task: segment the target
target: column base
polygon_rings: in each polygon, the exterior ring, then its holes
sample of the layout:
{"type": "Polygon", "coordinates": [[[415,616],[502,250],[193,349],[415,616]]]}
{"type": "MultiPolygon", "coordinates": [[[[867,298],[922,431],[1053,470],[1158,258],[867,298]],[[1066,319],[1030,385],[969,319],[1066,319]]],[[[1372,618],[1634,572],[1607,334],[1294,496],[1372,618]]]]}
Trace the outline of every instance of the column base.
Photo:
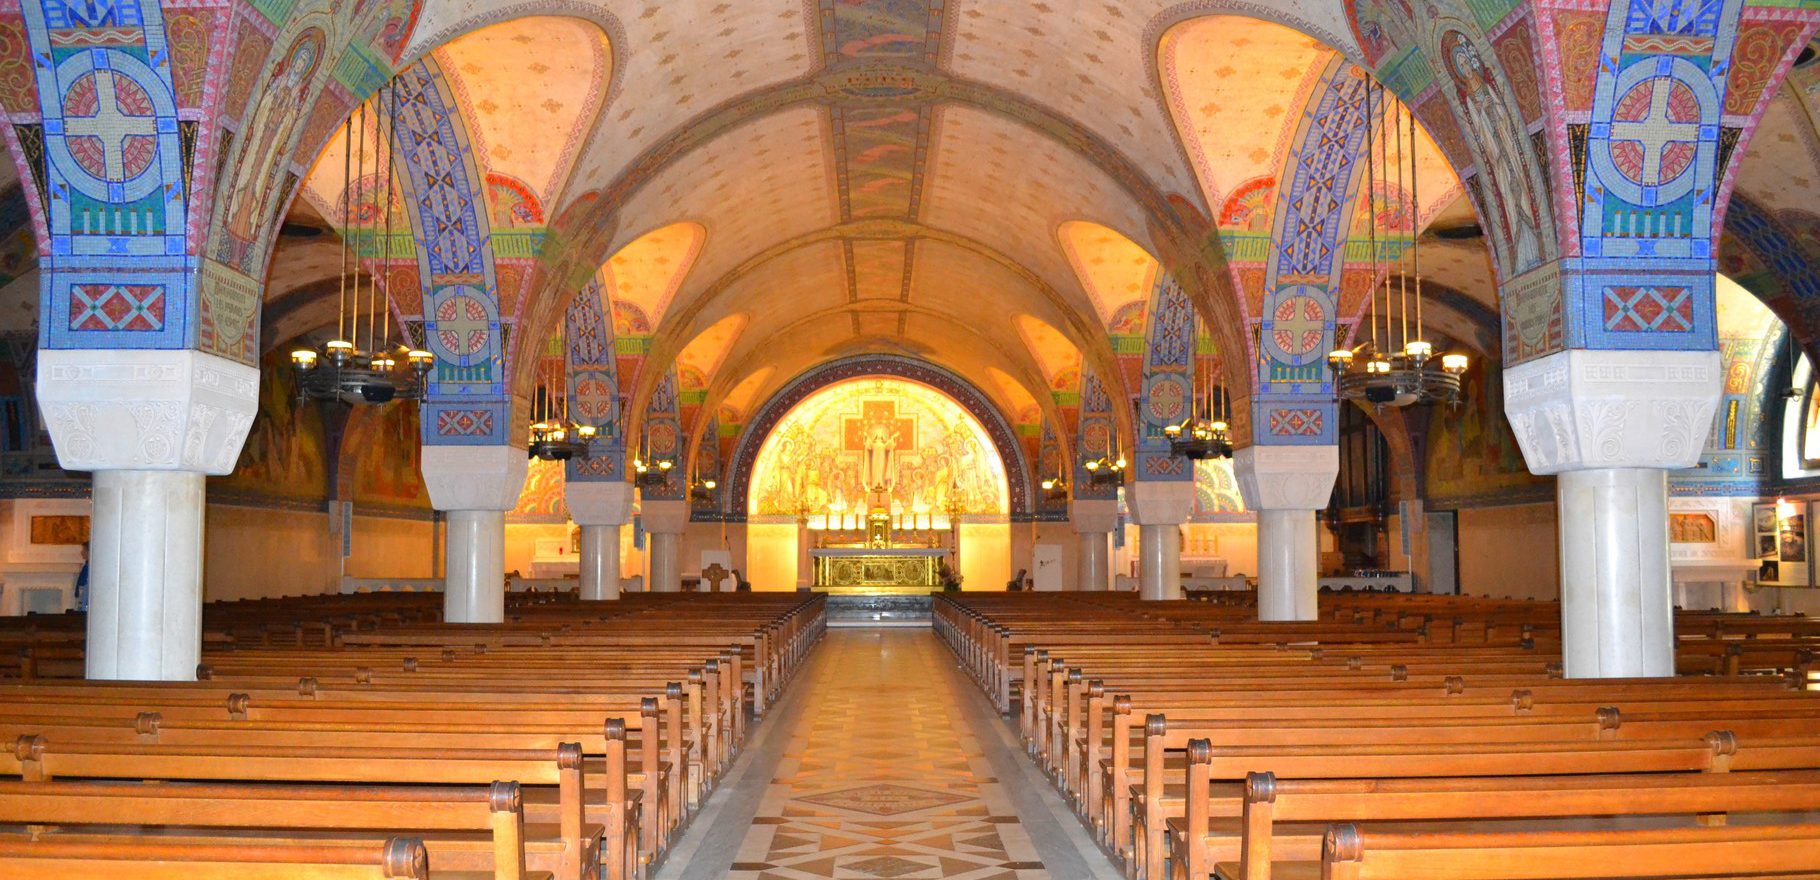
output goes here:
{"type": "Polygon", "coordinates": [[[444,621],[450,623],[502,623],[504,618],[504,512],[496,510],[454,510],[446,512],[448,537],[444,621]]]}
{"type": "Polygon", "coordinates": [[[1577,678],[1667,677],[1675,674],[1673,627],[1673,590],[1669,556],[1666,471],[1658,468],[1608,468],[1562,472],[1557,478],[1561,562],[1563,654],[1565,676],[1577,678]]]}
{"type": "Polygon", "coordinates": [[[85,670],[86,678],[97,680],[194,681],[201,651],[202,566],[205,478],[202,473],[183,471],[103,471],[93,473],[90,584],[85,670]]]}
{"type": "Polygon", "coordinates": [[[1269,509],[1258,511],[1258,608],[1260,621],[1310,621],[1318,619],[1318,548],[1316,515],[1312,510],[1269,509]]]}
{"type": "Polygon", "coordinates": [[[579,580],[580,598],[585,601],[609,601],[620,599],[620,525],[581,525],[580,530],[580,575],[579,580]]]}

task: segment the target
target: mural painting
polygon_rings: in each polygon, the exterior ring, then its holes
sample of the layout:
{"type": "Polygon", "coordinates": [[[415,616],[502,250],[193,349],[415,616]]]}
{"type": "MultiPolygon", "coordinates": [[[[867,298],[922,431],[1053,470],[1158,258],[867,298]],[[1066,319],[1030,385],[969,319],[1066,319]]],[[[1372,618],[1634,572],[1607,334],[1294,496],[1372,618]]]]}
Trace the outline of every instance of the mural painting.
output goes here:
{"type": "Polygon", "coordinates": [[[755,516],[863,512],[883,495],[890,507],[913,513],[945,513],[956,503],[964,514],[1003,515],[1009,510],[1005,468],[984,428],[954,400],[921,384],[891,378],[873,377],[846,381],[823,389],[796,406],[768,436],[754,466],[750,513],[755,516]]]}
{"type": "Polygon", "coordinates": [[[282,346],[264,357],[261,366],[258,409],[234,472],[207,480],[211,499],[255,500],[265,498],[299,501],[320,501],[327,498],[327,441],[319,407],[298,404],[295,376],[286,356],[288,349],[282,346]]]}
{"type": "Polygon", "coordinates": [[[1487,502],[1508,503],[1552,498],[1553,478],[1537,477],[1528,471],[1520,449],[1503,415],[1503,392],[1501,372],[1477,359],[1462,383],[1462,401],[1456,409],[1436,408],[1431,416],[1427,444],[1426,481],[1429,504],[1441,508],[1487,502]]]}

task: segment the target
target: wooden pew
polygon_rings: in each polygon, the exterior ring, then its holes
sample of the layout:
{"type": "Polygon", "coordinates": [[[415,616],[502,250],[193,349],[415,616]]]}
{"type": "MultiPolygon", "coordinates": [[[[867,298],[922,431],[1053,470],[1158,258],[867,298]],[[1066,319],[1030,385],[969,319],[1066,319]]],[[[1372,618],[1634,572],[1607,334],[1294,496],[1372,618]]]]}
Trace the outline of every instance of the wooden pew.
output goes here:
{"type": "Polygon", "coordinates": [[[1790,880],[1820,876],[1820,824],[1781,825],[1579,832],[1573,831],[1417,833],[1372,832],[1344,824],[1330,829],[1323,844],[1321,880],[1383,880],[1428,877],[1455,880],[1524,880],[1537,877],[1568,878],[1758,877],[1790,880]]]}
{"type": "MultiPolygon", "coordinates": [[[[40,737],[20,739],[11,754],[0,754],[0,774],[30,782],[63,779],[161,780],[406,785],[441,784],[489,785],[496,780],[514,781],[523,786],[552,786],[560,793],[557,834],[562,847],[556,873],[559,880],[590,879],[601,863],[601,847],[606,826],[587,823],[584,804],[582,755],[578,744],[547,751],[308,748],[227,749],[200,747],[152,746],[121,747],[74,743],[53,746],[40,737]]],[[[623,805],[605,817],[607,826],[626,828],[623,805]]],[[[633,863],[630,855],[611,852],[607,865],[633,863]]]]}
{"type": "Polygon", "coordinates": [[[1725,813],[1781,813],[1820,810],[1820,771],[1649,774],[1521,777],[1511,776],[1457,778],[1290,780],[1255,772],[1247,779],[1242,816],[1230,834],[1210,830],[1205,809],[1180,821],[1182,846],[1172,846],[1172,861],[1181,869],[1171,875],[1205,879],[1216,869],[1222,880],[1257,880],[1311,873],[1320,862],[1323,827],[1330,823],[1378,823],[1447,820],[1602,818],[1611,816],[1680,815],[1719,825],[1725,813]],[[1299,830],[1284,831],[1278,823],[1302,823],[1299,830]]]}
{"type": "Polygon", "coordinates": [[[320,844],[286,846],[266,845],[255,846],[188,844],[171,842],[97,843],[63,842],[54,840],[22,841],[0,839],[0,880],[42,880],[47,877],[76,877],[85,880],[379,880],[383,878],[429,879],[428,857],[421,841],[398,837],[383,843],[343,846],[320,844]]]}
{"type": "MultiPolygon", "coordinates": [[[[442,874],[451,869],[485,873],[496,880],[549,880],[549,872],[527,872],[523,806],[518,783],[498,782],[486,787],[202,784],[118,782],[0,782],[0,824],[60,827],[33,836],[64,841],[134,843],[139,835],[72,826],[160,826],[156,841],[182,844],[208,842],[172,836],[174,830],[234,828],[308,832],[380,831],[403,828],[426,832],[484,832],[489,836],[484,848],[467,846],[460,838],[424,838],[425,846],[442,874]]],[[[235,835],[233,846],[250,846],[336,843],[334,839],[283,840],[283,834],[235,835]]]]}

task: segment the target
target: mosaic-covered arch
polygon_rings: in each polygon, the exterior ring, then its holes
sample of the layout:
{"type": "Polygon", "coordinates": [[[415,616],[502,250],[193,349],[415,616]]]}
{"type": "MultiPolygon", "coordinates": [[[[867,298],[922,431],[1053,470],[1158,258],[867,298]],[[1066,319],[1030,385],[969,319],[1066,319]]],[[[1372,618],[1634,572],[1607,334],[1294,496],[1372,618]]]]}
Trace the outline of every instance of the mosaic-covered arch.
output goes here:
{"type": "Polygon", "coordinates": [[[1011,519],[1028,522],[1036,513],[1031,481],[1031,465],[1008,420],[981,390],[957,374],[925,361],[892,355],[860,355],[831,362],[805,372],[773,394],[747,422],[726,469],[728,478],[724,500],[726,521],[741,522],[747,517],[752,472],[765,439],[795,405],[825,387],[851,379],[872,376],[896,377],[929,386],[951,397],[984,427],[1005,467],[1011,519]]]}
{"type": "Polygon", "coordinates": [[[433,57],[424,57],[400,73],[396,80],[396,114],[392,121],[397,178],[415,238],[418,274],[423,286],[424,344],[437,357],[421,419],[426,445],[500,445],[512,437],[512,417],[498,285],[483,185],[459,108],[433,57]]]}
{"type": "Polygon", "coordinates": [[[1364,156],[1370,116],[1384,112],[1372,96],[1370,80],[1358,67],[1336,56],[1321,75],[1294,136],[1273,219],[1272,244],[1266,264],[1253,425],[1253,442],[1270,445],[1323,445],[1337,442],[1337,414],[1325,354],[1333,348],[1346,247],[1365,165],[1364,156]]]}
{"type": "Polygon", "coordinates": [[[596,428],[597,434],[587,457],[571,459],[566,465],[566,479],[583,482],[610,482],[624,480],[625,431],[618,377],[619,372],[613,321],[607,316],[602,287],[598,275],[572,300],[565,316],[567,387],[570,417],[578,423],[596,428]]]}

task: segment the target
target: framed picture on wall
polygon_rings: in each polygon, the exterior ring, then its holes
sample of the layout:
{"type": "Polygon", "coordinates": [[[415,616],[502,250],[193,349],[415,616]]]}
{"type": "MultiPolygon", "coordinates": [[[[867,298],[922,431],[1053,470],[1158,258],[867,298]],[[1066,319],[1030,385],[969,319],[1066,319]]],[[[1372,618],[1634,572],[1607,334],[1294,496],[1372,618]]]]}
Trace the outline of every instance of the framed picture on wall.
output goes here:
{"type": "Polygon", "coordinates": [[[1756,558],[1763,559],[1773,559],[1778,557],[1779,549],[1777,536],[1772,534],[1757,534],[1756,558]]]}
{"type": "Polygon", "coordinates": [[[1753,505],[1753,519],[1754,531],[1759,534],[1768,533],[1774,533],[1777,529],[1775,505],[1771,503],[1760,503],[1753,505]]]}
{"type": "Polygon", "coordinates": [[[1780,577],[1779,563],[1773,559],[1766,559],[1761,561],[1757,579],[1761,583],[1775,583],[1779,581],[1780,577]]]}
{"type": "Polygon", "coordinates": [[[1805,515],[1795,514],[1782,520],[1779,542],[1781,562],[1807,562],[1807,535],[1805,529],[1805,515]]]}

